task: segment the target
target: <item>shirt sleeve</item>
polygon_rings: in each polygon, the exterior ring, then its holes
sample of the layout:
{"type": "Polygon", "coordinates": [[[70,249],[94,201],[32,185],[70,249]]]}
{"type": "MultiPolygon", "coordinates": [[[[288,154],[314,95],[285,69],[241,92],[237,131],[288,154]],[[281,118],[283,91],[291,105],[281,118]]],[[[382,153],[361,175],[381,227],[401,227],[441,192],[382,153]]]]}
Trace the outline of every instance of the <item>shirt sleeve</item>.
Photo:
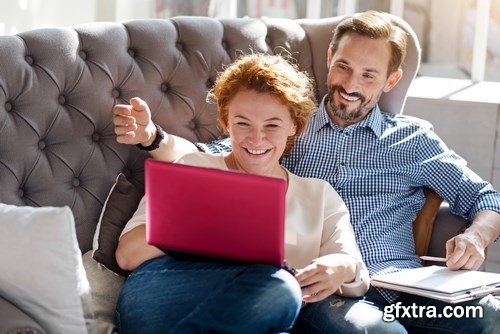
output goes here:
{"type": "Polygon", "coordinates": [[[323,225],[323,231],[320,252],[320,256],[336,253],[340,253],[349,255],[353,257],[356,263],[356,277],[354,282],[343,284],[341,288],[341,294],[346,294],[351,296],[356,295],[363,295],[365,291],[363,290],[362,285],[363,281],[369,280],[369,273],[363,261],[358,247],[356,243],[355,235],[350,220],[350,216],[347,208],[342,199],[330,185],[326,183],[325,192],[325,219],[323,225]]]}
{"type": "Polygon", "coordinates": [[[130,231],[136,227],[146,223],[146,198],[147,197],[143,196],[133,216],[132,217],[127,223],[121,233],[119,239],[121,239],[124,234],[130,231]]]}
{"type": "Polygon", "coordinates": [[[229,137],[225,137],[227,138],[222,138],[211,142],[209,143],[194,143],[194,144],[200,151],[211,154],[220,154],[226,152],[230,152],[232,151],[232,147],[231,142],[229,137]]]}
{"type": "Polygon", "coordinates": [[[452,150],[450,150],[442,140],[436,135],[431,126],[421,128],[419,148],[418,152],[421,169],[421,181],[423,185],[434,190],[445,200],[450,204],[451,213],[462,217],[470,222],[472,221],[477,213],[484,210],[491,210],[500,213],[500,194],[494,190],[491,184],[485,181],[470,169],[467,166],[467,162],[452,150]]]}

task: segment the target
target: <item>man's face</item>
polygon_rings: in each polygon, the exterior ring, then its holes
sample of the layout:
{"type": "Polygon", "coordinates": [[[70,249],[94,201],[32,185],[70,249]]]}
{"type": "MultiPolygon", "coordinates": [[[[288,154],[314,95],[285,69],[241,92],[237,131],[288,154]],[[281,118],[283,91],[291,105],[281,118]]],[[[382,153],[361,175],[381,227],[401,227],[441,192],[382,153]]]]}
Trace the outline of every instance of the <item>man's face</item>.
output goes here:
{"type": "Polygon", "coordinates": [[[335,54],[329,50],[328,56],[329,72],[327,82],[327,100],[326,107],[332,120],[337,124],[343,127],[359,122],[366,117],[378,101],[383,92],[388,92],[397,82],[401,76],[401,70],[394,72],[388,76],[388,68],[391,57],[391,51],[389,43],[381,39],[372,39],[352,32],[344,35],[341,39],[335,54]]]}

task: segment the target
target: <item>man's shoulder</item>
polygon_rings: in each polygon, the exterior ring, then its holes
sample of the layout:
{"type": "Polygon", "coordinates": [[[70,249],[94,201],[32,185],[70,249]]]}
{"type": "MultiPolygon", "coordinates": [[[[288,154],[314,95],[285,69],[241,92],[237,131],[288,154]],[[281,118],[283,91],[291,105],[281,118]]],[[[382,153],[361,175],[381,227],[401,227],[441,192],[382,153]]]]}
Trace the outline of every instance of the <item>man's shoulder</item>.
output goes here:
{"type": "Polygon", "coordinates": [[[387,128],[392,129],[409,131],[413,132],[418,131],[423,131],[423,132],[434,129],[432,125],[429,121],[416,117],[407,115],[388,113],[390,112],[381,112],[384,122],[387,126],[387,128]]]}

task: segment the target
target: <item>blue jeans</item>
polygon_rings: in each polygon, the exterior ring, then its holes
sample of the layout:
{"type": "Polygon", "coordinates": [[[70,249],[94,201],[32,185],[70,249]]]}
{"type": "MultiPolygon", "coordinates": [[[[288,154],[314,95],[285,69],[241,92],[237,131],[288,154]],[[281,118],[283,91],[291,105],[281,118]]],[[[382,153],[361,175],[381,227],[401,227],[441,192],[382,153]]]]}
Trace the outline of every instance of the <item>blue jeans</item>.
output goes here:
{"type": "MultiPolygon", "coordinates": [[[[454,305],[423,297],[403,293],[396,302],[401,302],[399,316],[392,321],[384,321],[384,308],[391,306],[372,286],[364,297],[354,299],[338,297],[334,295],[318,303],[310,304],[303,307],[293,329],[292,333],[385,333],[427,333],[438,334],[461,333],[467,334],[478,333],[500,333],[500,300],[492,296],[488,296],[481,299],[454,305]],[[436,318],[430,317],[424,312],[422,317],[410,310],[411,318],[402,312],[401,307],[412,307],[413,305],[425,307],[426,310],[435,306],[437,313],[443,314],[443,307],[449,306],[456,307],[481,306],[484,313],[483,318],[468,318],[446,317],[436,318]]],[[[393,307],[391,315],[396,315],[393,307]]]]}
{"type": "Polygon", "coordinates": [[[286,271],[272,266],[260,264],[241,264],[214,262],[179,261],[165,255],[145,262],[128,277],[120,294],[116,311],[116,323],[119,333],[256,333],[277,333],[290,331],[301,307],[301,292],[300,287],[294,277],[286,271]]]}

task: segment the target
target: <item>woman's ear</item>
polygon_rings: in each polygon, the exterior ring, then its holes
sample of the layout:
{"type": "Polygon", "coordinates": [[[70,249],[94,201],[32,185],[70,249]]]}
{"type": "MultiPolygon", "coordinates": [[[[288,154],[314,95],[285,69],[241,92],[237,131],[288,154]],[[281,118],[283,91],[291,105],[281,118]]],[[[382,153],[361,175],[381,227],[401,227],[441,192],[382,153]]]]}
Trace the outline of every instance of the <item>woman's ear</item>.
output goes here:
{"type": "Polygon", "coordinates": [[[296,133],[296,125],[292,125],[294,126],[290,129],[288,136],[294,136],[296,133]]]}

